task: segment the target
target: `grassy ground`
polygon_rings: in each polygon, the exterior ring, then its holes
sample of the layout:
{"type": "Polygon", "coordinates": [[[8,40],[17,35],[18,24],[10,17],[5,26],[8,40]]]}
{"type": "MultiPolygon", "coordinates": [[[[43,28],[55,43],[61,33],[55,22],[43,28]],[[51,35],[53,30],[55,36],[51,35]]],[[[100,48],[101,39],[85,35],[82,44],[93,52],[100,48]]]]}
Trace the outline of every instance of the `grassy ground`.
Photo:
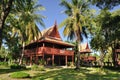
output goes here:
{"type": "Polygon", "coordinates": [[[27,70],[12,70],[8,68],[0,68],[0,80],[120,80],[120,73],[119,71],[115,71],[104,69],[96,68],[92,68],[80,67],[82,68],[78,71],[76,71],[72,68],[60,68],[56,67],[58,68],[45,68],[45,71],[33,71],[29,69],[27,70]],[[14,72],[18,72],[16,71],[21,71],[26,72],[30,74],[31,78],[23,79],[13,79],[9,77],[10,74],[14,72]]]}

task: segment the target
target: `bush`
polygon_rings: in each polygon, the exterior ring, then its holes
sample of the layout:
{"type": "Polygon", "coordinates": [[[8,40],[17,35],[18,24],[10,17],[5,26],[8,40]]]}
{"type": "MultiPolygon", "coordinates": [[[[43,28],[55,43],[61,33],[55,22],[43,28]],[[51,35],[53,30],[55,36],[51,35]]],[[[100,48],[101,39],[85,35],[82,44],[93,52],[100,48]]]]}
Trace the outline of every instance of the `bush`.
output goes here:
{"type": "Polygon", "coordinates": [[[36,71],[38,69],[38,65],[34,65],[36,64],[32,65],[31,69],[36,71]]]}
{"type": "Polygon", "coordinates": [[[33,66],[32,64],[31,70],[38,71],[45,71],[45,70],[44,66],[39,66],[34,64],[33,66]]]}
{"type": "Polygon", "coordinates": [[[0,65],[8,66],[8,63],[6,62],[0,62],[0,65]]]}
{"type": "Polygon", "coordinates": [[[21,65],[15,64],[13,64],[9,67],[12,69],[26,69],[26,67],[21,65]]]}
{"type": "Polygon", "coordinates": [[[29,78],[31,76],[27,73],[21,72],[15,72],[11,74],[10,77],[13,78],[29,78]]]}
{"type": "Polygon", "coordinates": [[[39,65],[45,65],[45,60],[41,60],[43,59],[39,60],[39,65]]]}

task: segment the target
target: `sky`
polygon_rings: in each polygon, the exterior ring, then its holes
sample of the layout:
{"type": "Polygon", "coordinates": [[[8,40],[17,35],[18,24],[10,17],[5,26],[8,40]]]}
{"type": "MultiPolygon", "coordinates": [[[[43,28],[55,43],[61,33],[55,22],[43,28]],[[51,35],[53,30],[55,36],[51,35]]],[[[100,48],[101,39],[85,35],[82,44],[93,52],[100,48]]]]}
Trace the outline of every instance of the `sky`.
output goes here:
{"type": "MultiPolygon", "coordinates": [[[[58,25],[67,17],[64,13],[61,12],[65,10],[64,7],[59,5],[61,0],[39,0],[38,3],[45,7],[46,10],[44,11],[42,11],[39,13],[47,17],[46,18],[45,20],[44,18],[45,27],[48,28],[54,25],[55,21],[56,21],[58,25]]],[[[67,38],[65,38],[63,34],[63,29],[65,28],[61,28],[60,30],[59,28],[59,32],[60,34],[62,39],[65,41],[67,38]]],[[[113,11],[119,9],[120,9],[120,6],[116,7],[111,11],[113,11]]],[[[99,9],[95,7],[91,7],[97,10],[98,12],[99,10],[99,9]]],[[[43,28],[40,26],[39,26],[41,31],[45,29],[43,28]]],[[[85,42],[87,41],[86,39],[85,42]]]]}
{"type": "MultiPolygon", "coordinates": [[[[42,15],[46,16],[46,19],[44,19],[45,27],[48,28],[54,25],[54,24],[56,20],[57,24],[58,26],[66,17],[66,15],[61,12],[65,9],[58,4],[60,4],[60,0],[39,0],[39,3],[46,8],[46,10],[41,12],[42,15]]],[[[62,33],[63,32],[63,28],[58,30],[60,31],[59,32],[61,36],[61,38],[65,40],[65,39],[62,33]]],[[[40,30],[44,30],[44,28],[40,27],[40,30]]]]}

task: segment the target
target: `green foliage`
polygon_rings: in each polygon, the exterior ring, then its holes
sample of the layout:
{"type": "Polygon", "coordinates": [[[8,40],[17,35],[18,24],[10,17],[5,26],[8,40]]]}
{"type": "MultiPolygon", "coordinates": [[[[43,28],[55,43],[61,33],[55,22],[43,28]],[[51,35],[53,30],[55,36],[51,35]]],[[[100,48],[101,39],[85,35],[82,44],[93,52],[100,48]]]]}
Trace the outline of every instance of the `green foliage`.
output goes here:
{"type": "Polygon", "coordinates": [[[21,65],[15,64],[10,65],[10,68],[13,69],[26,69],[26,67],[21,65]]]}
{"type": "Polygon", "coordinates": [[[35,64],[33,66],[32,64],[31,70],[38,71],[45,71],[45,70],[44,66],[40,66],[35,64]]]}
{"type": "Polygon", "coordinates": [[[120,32],[120,28],[119,24],[120,26],[120,20],[119,22],[120,16],[120,12],[119,10],[114,12],[110,12],[109,10],[105,9],[103,10],[101,10],[100,14],[97,16],[95,22],[96,20],[96,27],[93,33],[94,33],[94,34],[91,41],[91,47],[95,50],[99,50],[101,54],[99,55],[101,55],[101,59],[99,60],[103,60],[106,54],[109,50],[109,47],[112,48],[111,52],[112,54],[107,55],[106,59],[104,60],[107,61],[111,61],[111,57],[115,67],[115,57],[114,52],[113,52],[116,47],[117,43],[118,45],[120,40],[119,34],[120,32]]]}
{"type": "Polygon", "coordinates": [[[71,2],[64,0],[62,0],[60,5],[64,7],[65,7],[65,11],[63,12],[69,17],[67,18],[60,24],[60,28],[65,26],[63,33],[65,37],[66,36],[69,37],[67,38],[71,40],[75,39],[73,40],[78,40],[79,42],[83,40],[83,36],[86,37],[87,37],[87,29],[85,28],[90,28],[90,27],[92,24],[92,18],[93,16],[91,15],[95,14],[91,11],[93,10],[90,10],[89,6],[89,2],[86,0],[87,1],[83,0],[80,1],[76,0],[71,0],[71,2]]]}
{"type": "Polygon", "coordinates": [[[27,73],[23,72],[15,72],[11,74],[10,77],[13,78],[29,78],[31,76],[27,73]]]}
{"type": "MultiPolygon", "coordinates": [[[[88,1],[89,0],[73,0],[69,1],[65,0],[61,0],[61,1],[60,5],[64,7],[65,7],[64,13],[68,16],[60,25],[60,27],[65,27],[63,32],[64,36],[67,36],[69,40],[76,40],[77,44],[78,43],[77,45],[79,45],[79,43],[83,41],[84,39],[83,37],[87,38],[88,36],[86,35],[90,32],[87,30],[91,29],[93,14],[94,14],[90,8],[89,9],[90,5],[88,1]]],[[[77,52],[77,64],[76,68],[79,68],[80,58],[79,59],[80,55],[78,51],[77,52]]]]}
{"type": "Polygon", "coordinates": [[[39,65],[45,65],[45,60],[41,59],[40,61],[39,59],[39,65]]]}
{"type": "Polygon", "coordinates": [[[108,8],[108,9],[112,9],[116,6],[120,5],[120,0],[91,0],[93,4],[94,4],[101,9],[108,8]]]}
{"type": "Polygon", "coordinates": [[[8,62],[0,62],[0,65],[8,66],[8,62]]]}
{"type": "Polygon", "coordinates": [[[120,28],[119,26],[120,22],[119,20],[120,18],[119,11],[117,11],[118,13],[117,15],[116,12],[112,12],[111,14],[108,10],[102,10],[100,14],[96,17],[96,27],[94,33],[93,31],[94,34],[92,40],[91,39],[91,44],[92,48],[100,49],[100,48],[104,47],[104,49],[107,49],[113,42],[114,41],[120,38],[118,35],[120,31],[119,32],[120,28]]]}

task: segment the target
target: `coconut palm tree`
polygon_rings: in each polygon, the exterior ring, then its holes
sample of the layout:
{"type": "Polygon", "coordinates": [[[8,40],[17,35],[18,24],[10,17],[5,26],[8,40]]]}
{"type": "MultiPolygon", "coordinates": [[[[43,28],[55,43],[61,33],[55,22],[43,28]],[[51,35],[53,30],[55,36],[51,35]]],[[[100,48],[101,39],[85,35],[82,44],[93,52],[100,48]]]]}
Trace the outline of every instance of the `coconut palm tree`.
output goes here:
{"type": "Polygon", "coordinates": [[[13,24],[14,26],[12,31],[14,36],[16,33],[18,37],[19,36],[20,41],[22,45],[22,52],[20,62],[19,64],[22,64],[22,60],[24,55],[24,48],[25,44],[31,43],[29,42],[32,40],[34,40],[35,36],[37,36],[40,31],[37,25],[38,24],[42,25],[43,27],[44,25],[43,20],[41,19],[45,18],[45,17],[37,13],[40,11],[45,9],[44,7],[38,4],[32,0],[28,0],[32,2],[26,2],[22,3],[20,0],[20,2],[16,8],[16,10],[13,10],[16,12],[16,16],[15,16],[13,21],[15,20],[16,24],[15,26],[14,23],[13,24]]]}
{"type": "MultiPolygon", "coordinates": [[[[68,36],[68,39],[73,40],[77,40],[75,41],[79,44],[78,45],[82,42],[80,41],[83,41],[83,36],[87,37],[86,28],[86,27],[90,26],[88,24],[90,21],[91,16],[89,12],[90,12],[89,6],[89,2],[88,4],[87,0],[72,0],[69,2],[65,0],[61,0],[61,1],[60,5],[65,7],[65,9],[64,13],[68,16],[60,25],[60,27],[64,27],[65,26],[64,30],[63,32],[64,36],[68,36]]],[[[79,69],[80,67],[80,54],[78,50],[77,52],[77,58],[76,65],[76,69],[79,69]]]]}

